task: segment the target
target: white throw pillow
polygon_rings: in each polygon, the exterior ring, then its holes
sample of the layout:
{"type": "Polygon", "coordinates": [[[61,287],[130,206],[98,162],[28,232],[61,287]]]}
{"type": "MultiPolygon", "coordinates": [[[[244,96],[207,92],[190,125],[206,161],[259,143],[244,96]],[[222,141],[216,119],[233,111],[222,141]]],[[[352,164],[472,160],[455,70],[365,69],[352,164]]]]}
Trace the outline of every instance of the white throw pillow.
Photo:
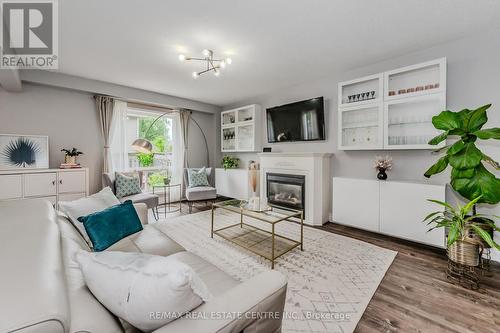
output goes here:
{"type": "Polygon", "coordinates": [[[76,255],[76,260],[79,264],[88,287],[97,299],[112,313],[143,331],[151,331],[161,327],[185,313],[197,307],[204,301],[210,299],[211,295],[203,281],[196,274],[191,267],[173,258],[139,253],[131,253],[112,251],[93,253],[81,250],[76,255]]]}
{"type": "Polygon", "coordinates": [[[110,187],[106,187],[99,192],[90,196],[73,201],[59,201],[59,209],[66,214],[72,223],[78,230],[90,247],[92,247],[92,243],[87,233],[83,224],[77,220],[79,217],[88,215],[93,213],[98,212],[115,205],[120,204],[120,202],[113,193],[110,187]]]}

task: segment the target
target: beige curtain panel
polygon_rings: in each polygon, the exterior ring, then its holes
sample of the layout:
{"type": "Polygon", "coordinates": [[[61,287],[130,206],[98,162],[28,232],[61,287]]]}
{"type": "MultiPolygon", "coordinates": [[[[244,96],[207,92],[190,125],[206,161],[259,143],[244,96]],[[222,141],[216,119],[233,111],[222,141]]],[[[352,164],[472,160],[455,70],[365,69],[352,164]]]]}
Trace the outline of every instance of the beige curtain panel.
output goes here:
{"type": "Polygon", "coordinates": [[[101,131],[104,141],[104,155],[103,172],[106,173],[110,172],[112,163],[110,147],[112,137],[111,136],[112,123],[114,114],[113,111],[114,99],[108,96],[95,95],[94,97],[96,102],[96,106],[99,114],[101,131]]]}
{"type": "Polygon", "coordinates": [[[184,167],[187,168],[189,167],[187,152],[188,152],[188,134],[189,122],[191,115],[191,111],[187,110],[180,110],[181,135],[183,143],[184,149],[184,167]]]}

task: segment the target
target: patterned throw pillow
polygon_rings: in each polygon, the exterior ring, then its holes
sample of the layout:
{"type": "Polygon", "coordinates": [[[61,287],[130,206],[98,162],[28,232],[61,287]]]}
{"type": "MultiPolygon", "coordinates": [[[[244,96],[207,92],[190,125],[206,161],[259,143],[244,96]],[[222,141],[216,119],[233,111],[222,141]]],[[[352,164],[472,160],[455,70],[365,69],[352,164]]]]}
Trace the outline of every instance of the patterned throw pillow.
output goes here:
{"type": "Polygon", "coordinates": [[[141,193],[140,181],[139,177],[137,173],[130,176],[125,175],[121,173],[115,172],[115,179],[116,197],[120,198],[135,194],[141,193]]]}
{"type": "Polygon", "coordinates": [[[189,186],[190,188],[202,186],[210,186],[208,180],[206,170],[204,166],[203,168],[199,169],[188,169],[188,178],[189,186]]]}

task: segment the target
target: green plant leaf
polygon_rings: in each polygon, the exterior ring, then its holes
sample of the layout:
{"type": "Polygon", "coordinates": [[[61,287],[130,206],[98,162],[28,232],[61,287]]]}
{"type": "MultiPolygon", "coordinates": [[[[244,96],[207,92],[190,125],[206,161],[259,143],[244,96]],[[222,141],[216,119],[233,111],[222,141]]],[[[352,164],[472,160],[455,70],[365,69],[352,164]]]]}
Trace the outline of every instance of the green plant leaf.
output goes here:
{"type": "Polygon", "coordinates": [[[469,225],[471,226],[475,233],[479,236],[490,246],[495,249],[500,250],[500,245],[499,245],[493,240],[488,232],[487,232],[482,228],[474,224],[469,225]]]}
{"type": "Polygon", "coordinates": [[[468,132],[474,132],[479,130],[487,121],[488,120],[486,112],[487,110],[491,105],[492,104],[487,104],[476,109],[469,113],[467,119],[467,126],[466,128],[468,132]]]}
{"type": "Polygon", "coordinates": [[[428,143],[430,145],[436,145],[440,143],[446,139],[448,135],[449,131],[446,131],[431,139],[428,143]]]}
{"type": "Polygon", "coordinates": [[[425,217],[423,221],[426,221],[432,217],[436,215],[441,213],[441,211],[437,211],[432,213],[431,213],[425,217]]]}
{"type": "Polygon", "coordinates": [[[462,170],[452,168],[451,175],[452,179],[468,178],[466,179],[468,179],[473,177],[475,173],[475,168],[468,169],[462,170]]]}
{"type": "Polygon", "coordinates": [[[439,115],[435,116],[432,118],[432,122],[435,127],[435,128],[447,131],[461,128],[463,124],[461,117],[455,112],[449,111],[442,111],[439,115]]]}
{"type": "Polygon", "coordinates": [[[481,198],[483,196],[481,195],[470,201],[463,207],[462,206],[461,212],[464,217],[481,198]]]}
{"type": "Polygon", "coordinates": [[[448,203],[433,199],[427,199],[427,201],[435,203],[439,205],[441,205],[449,209],[453,212],[455,211],[454,207],[453,207],[449,204],[448,203]]]}
{"type": "Polygon", "coordinates": [[[482,160],[489,164],[494,168],[497,170],[500,170],[500,164],[487,155],[483,154],[483,156],[482,160]]]}
{"type": "Polygon", "coordinates": [[[472,200],[482,195],[481,199],[477,202],[482,203],[496,204],[496,203],[500,202],[500,179],[498,179],[481,164],[479,164],[475,169],[473,177],[467,179],[467,178],[452,179],[451,184],[454,189],[464,197],[470,200],[472,200]]]}
{"type": "Polygon", "coordinates": [[[465,148],[465,143],[461,140],[459,140],[452,145],[450,147],[447,151],[447,154],[450,155],[454,155],[459,152],[463,149],[465,148]]]}
{"type": "Polygon", "coordinates": [[[448,156],[444,156],[441,158],[425,172],[424,176],[428,178],[435,174],[439,173],[445,170],[448,165],[448,160],[449,160],[448,156]]]}
{"type": "Polygon", "coordinates": [[[467,169],[474,168],[481,163],[481,160],[483,156],[482,152],[477,148],[473,142],[470,142],[465,144],[464,148],[454,155],[449,157],[449,163],[455,168],[462,170],[467,169]]]}
{"type": "Polygon", "coordinates": [[[449,246],[451,245],[458,239],[459,235],[459,229],[457,224],[456,223],[451,225],[449,231],[448,235],[447,244],[449,246]]]}
{"type": "Polygon", "coordinates": [[[500,128],[492,128],[490,129],[484,129],[473,132],[472,134],[476,135],[479,138],[485,140],[491,139],[495,139],[500,140],[500,128]]]}

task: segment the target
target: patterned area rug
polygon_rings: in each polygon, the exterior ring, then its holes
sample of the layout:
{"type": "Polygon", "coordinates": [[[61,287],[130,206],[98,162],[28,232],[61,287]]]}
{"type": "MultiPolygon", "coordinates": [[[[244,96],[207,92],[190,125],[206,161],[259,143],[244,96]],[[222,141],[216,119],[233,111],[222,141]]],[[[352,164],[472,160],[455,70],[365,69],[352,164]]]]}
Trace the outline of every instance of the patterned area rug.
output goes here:
{"type": "MultiPolygon", "coordinates": [[[[365,309],[397,253],[371,244],[310,227],[304,227],[304,252],[297,247],[276,260],[275,269],[283,273],[288,278],[288,285],[284,319],[282,328],[283,332],[327,332],[340,333],[353,332],[365,309]]],[[[211,211],[207,211],[157,222],[156,226],[188,250],[209,261],[240,281],[244,281],[270,267],[270,262],[215,235],[214,239],[210,238],[211,211]]],[[[300,224],[288,222],[281,222],[276,225],[276,232],[292,239],[300,239],[300,224]]],[[[216,228],[239,222],[239,215],[220,209],[215,214],[216,228]]],[[[266,223],[245,217],[245,222],[267,230],[271,227],[266,223]]]]}

